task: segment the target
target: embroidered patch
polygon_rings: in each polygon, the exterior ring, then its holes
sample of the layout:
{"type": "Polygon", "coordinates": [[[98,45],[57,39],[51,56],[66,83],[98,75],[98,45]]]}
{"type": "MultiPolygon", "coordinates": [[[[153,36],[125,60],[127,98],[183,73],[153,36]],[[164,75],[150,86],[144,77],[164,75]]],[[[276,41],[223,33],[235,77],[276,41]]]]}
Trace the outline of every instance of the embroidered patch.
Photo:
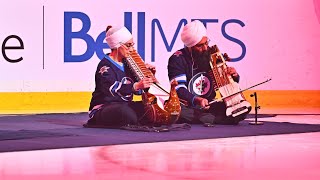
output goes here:
{"type": "Polygon", "coordinates": [[[102,76],[105,72],[108,72],[108,69],[111,67],[104,66],[100,68],[99,72],[102,76]]]}
{"type": "Polygon", "coordinates": [[[192,77],[189,83],[188,88],[188,89],[192,94],[203,97],[209,97],[213,91],[213,88],[211,83],[212,81],[210,77],[207,73],[203,72],[200,72],[192,77]]]}
{"type": "Polygon", "coordinates": [[[173,54],[178,57],[183,54],[182,53],[181,51],[177,51],[173,54]]]}

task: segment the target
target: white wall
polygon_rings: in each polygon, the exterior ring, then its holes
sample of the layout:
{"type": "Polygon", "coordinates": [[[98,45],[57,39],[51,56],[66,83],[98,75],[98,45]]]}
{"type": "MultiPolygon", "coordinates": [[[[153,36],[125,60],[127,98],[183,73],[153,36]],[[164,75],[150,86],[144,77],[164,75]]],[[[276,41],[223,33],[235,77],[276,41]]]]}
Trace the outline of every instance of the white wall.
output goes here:
{"type": "MultiPolygon", "coordinates": [[[[262,81],[269,77],[273,77],[272,81],[256,88],[268,90],[320,90],[319,80],[320,54],[319,50],[320,38],[320,20],[319,1],[314,0],[276,1],[256,1],[252,0],[238,1],[225,0],[213,1],[208,0],[186,1],[168,1],[142,0],[137,2],[128,0],[109,1],[105,0],[91,1],[80,0],[60,1],[46,1],[40,0],[26,1],[12,0],[0,2],[0,46],[19,46],[19,42],[15,39],[10,39],[7,43],[3,43],[6,38],[11,35],[17,35],[23,40],[24,49],[5,50],[0,52],[0,92],[39,92],[62,91],[92,91],[94,87],[94,72],[99,59],[96,54],[84,62],[66,62],[64,55],[66,48],[64,44],[65,35],[64,31],[66,18],[64,13],[79,12],[89,17],[91,25],[88,33],[95,41],[100,33],[104,31],[107,25],[125,25],[125,12],[132,13],[132,32],[137,43],[136,48],[141,41],[145,41],[145,61],[157,67],[157,76],[160,82],[166,87],[168,86],[167,71],[167,60],[173,52],[183,47],[180,37],[180,31],[177,26],[181,20],[202,19],[218,20],[218,22],[207,24],[208,35],[211,40],[211,45],[218,44],[222,52],[227,52],[231,58],[238,58],[244,50],[238,43],[230,41],[222,32],[223,24],[233,19],[244,24],[243,28],[239,23],[228,23],[225,28],[227,34],[241,41],[246,48],[246,55],[239,61],[228,64],[235,67],[241,75],[241,86],[245,87],[262,81]],[[168,43],[173,43],[172,50],[168,52],[158,27],[155,28],[155,45],[152,49],[152,24],[154,20],[159,20],[168,43]],[[145,15],[145,30],[144,37],[138,38],[138,15],[145,15]],[[3,57],[3,52],[11,59],[24,58],[20,62],[10,63],[3,57]],[[155,48],[155,60],[151,62],[152,52],[155,48]],[[176,41],[171,42],[176,31],[178,35],[176,41]]],[[[88,47],[84,40],[78,39],[72,39],[72,54],[84,54],[88,47]]],[[[75,18],[72,21],[72,32],[76,32],[83,28],[83,22],[75,18]]],[[[109,49],[104,49],[105,54],[109,49]]],[[[141,24],[141,16],[139,20],[141,24]]]]}

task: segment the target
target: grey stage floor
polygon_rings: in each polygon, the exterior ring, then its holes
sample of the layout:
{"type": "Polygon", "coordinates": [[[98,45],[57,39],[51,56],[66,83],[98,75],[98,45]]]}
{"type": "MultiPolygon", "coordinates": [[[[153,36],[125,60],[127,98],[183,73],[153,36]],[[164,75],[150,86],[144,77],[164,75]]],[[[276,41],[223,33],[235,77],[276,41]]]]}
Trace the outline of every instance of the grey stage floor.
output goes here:
{"type": "Polygon", "coordinates": [[[82,128],[82,124],[86,122],[88,118],[87,113],[72,113],[68,114],[46,114],[24,115],[0,115],[0,152],[34,150],[95,146],[119,144],[127,144],[151,142],[176,141],[200,139],[226,138],[231,137],[252,136],[295,133],[314,132],[319,132],[320,128],[319,120],[320,115],[289,115],[259,114],[259,121],[263,121],[264,125],[255,126],[249,125],[249,121],[254,120],[254,116],[250,114],[247,120],[243,121],[237,126],[229,125],[217,125],[213,127],[205,127],[201,125],[192,125],[190,130],[174,130],[167,132],[141,132],[116,129],[82,128]],[[310,118],[315,120],[316,123],[305,123],[310,122],[310,118]]]}

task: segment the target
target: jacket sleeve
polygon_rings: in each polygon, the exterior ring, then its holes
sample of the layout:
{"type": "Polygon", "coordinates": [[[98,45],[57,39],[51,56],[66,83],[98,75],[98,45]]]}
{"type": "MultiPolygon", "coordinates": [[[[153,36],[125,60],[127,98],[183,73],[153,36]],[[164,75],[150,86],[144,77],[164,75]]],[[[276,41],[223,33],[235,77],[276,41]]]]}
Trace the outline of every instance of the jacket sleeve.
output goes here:
{"type": "Polygon", "coordinates": [[[194,99],[196,96],[189,92],[187,86],[187,65],[183,57],[182,56],[178,56],[174,54],[169,58],[168,67],[168,74],[170,82],[174,80],[176,80],[178,83],[177,87],[176,85],[176,90],[179,97],[179,98],[187,101],[189,105],[194,106],[195,106],[194,101],[194,99]]]}

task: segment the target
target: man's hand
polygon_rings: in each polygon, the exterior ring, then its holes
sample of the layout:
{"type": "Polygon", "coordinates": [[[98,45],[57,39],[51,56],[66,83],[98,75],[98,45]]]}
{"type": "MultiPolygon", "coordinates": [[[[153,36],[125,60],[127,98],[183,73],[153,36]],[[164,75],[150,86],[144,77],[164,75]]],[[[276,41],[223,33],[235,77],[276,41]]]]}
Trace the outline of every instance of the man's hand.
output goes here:
{"type": "Polygon", "coordinates": [[[196,105],[198,105],[202,108],[207,110],[208,108],[209,110],[210,106],[208,106],[208,100],[204,98],[198,97],[197,96],[194,100],[196,105]]]}
{"type": "Polygon", "coordinates": [[[143,79],[138,82],[134,83],[133,87],[135,91],[141,90],[142,89],[149,88],[154,81],[154,78],[145,78],[143,79]]]}
{"type": "Polygon", "coordinates": [[[227,67],[226,72],[228,74],[234,77],[235,77],[239,76],[234,67],[227,67]]]}
{"type": "Polygon", "coordinates": [[[148,69],[154,74],[156,73],[156,69],[155,66],[149,64],[145,64],[148,69]]]}

